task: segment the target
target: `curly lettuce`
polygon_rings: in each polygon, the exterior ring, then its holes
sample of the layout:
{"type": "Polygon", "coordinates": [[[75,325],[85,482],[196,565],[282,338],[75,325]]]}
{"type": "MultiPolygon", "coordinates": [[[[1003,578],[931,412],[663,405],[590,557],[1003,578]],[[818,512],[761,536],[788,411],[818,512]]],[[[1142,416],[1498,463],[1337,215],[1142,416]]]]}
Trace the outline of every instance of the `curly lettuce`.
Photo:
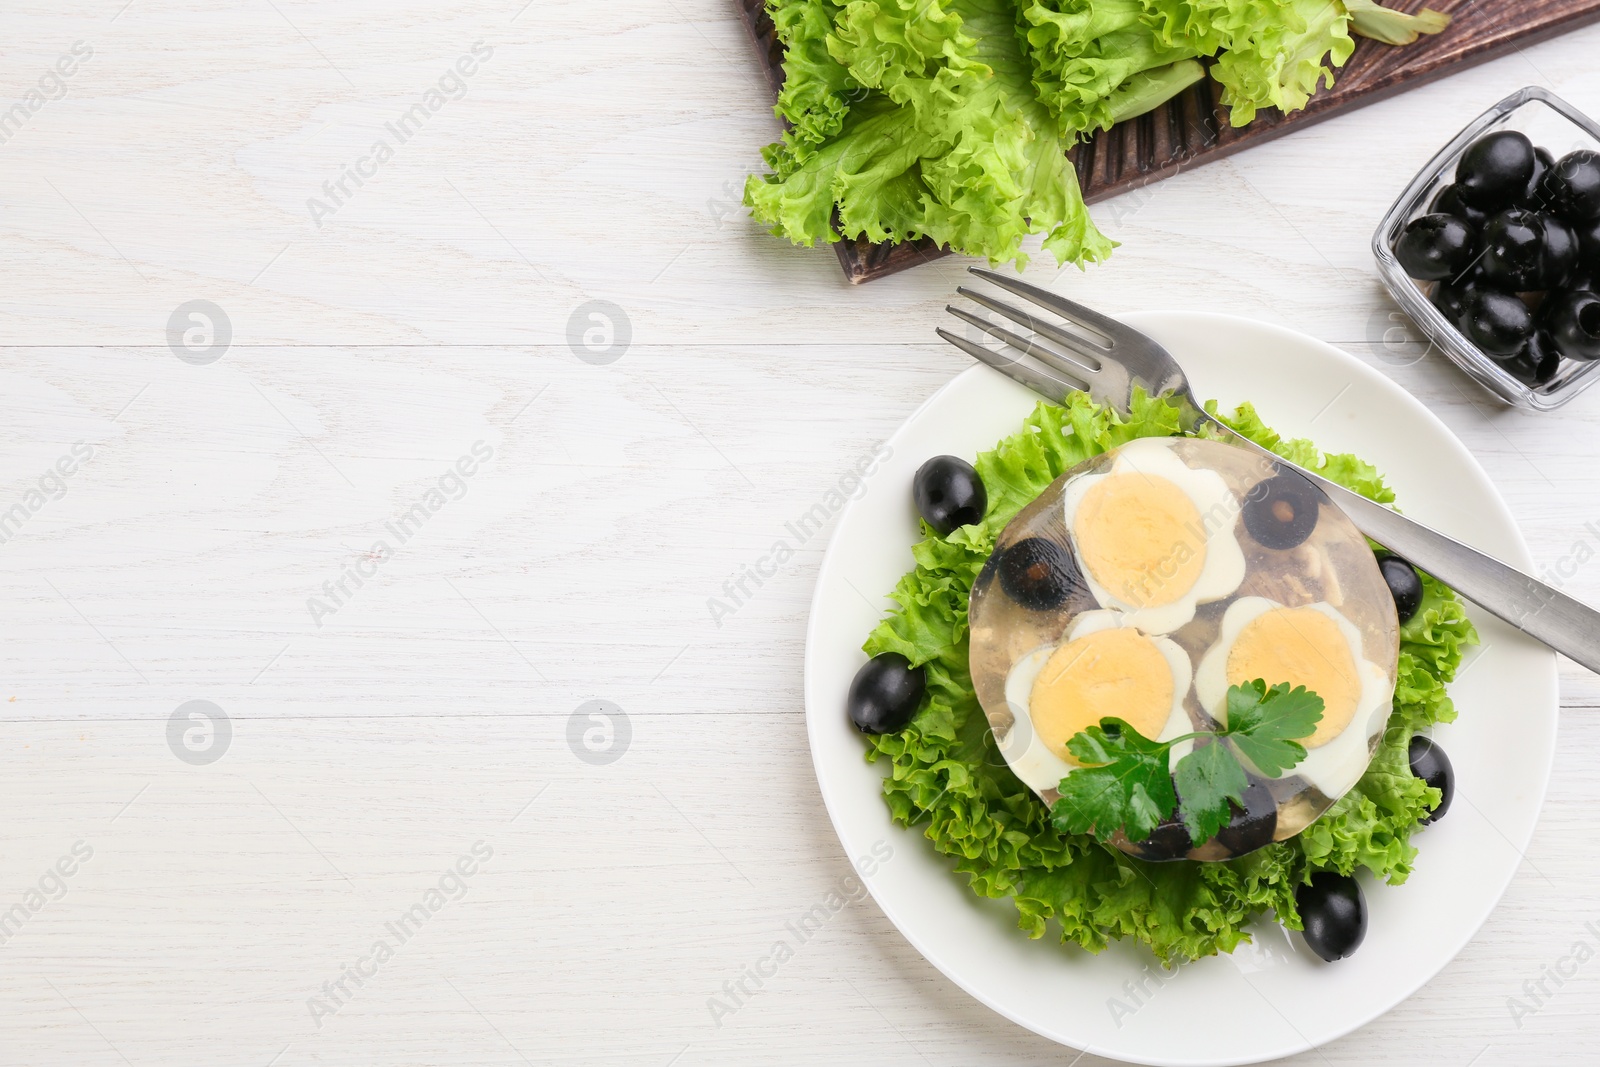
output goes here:
{"type": "Polygon", "coordinates": [[[775,109],[787,126],[783,141],[793,155],[800,159],[839,133],[851,100],[862,90],[846,68],[829,54],[825,38],[841,5],[830,0],[797,0],[770,6],[776,33],[785,50],[785,77],[775,109]]]}
{"type": "Polygon", "coordinates": [[[1065,155],[1074,141],[1059,117],[1039,99],[1033,85],[1034,68],[1016,31],[1017,11],[1011,0],[856,0],[839,9],[826,32],[819,24],[805,23],[810,50],[819,31],[829,55],[864,89],[828,142],[813,149],[798,147],[793,133],[764,152],[771,174],[748,179],[744,201],[772,232],[804,245],[863,237],[873,242],[928,239],[961,252],[1024,265],[1023,239],[1042,234],[1044,248],[1062,262],[1092,263],[1108,257],[1113,245],[1091,222],[1074,169],[1065,155]]]}
{"type": "MultiPolygon", "coordinates": [[[[1148,863],[1084,836],[1063,834],[1052,827],[1047,807],[1012,774],[999,752],[974,694],[968,667],[967,603],[971,588],[1007,522],[1061,474],[1086,459],[1135,438],[1180,434],[1177,411],[1163,402],[1138,396],[1126,418],[1077,394],[1063,408],[1041,403],[1018,432],[975,461],[990,497],[985,519],[941,539],[929,530],[913,550],[915,565],[890,594],[898,607],[875,628],[864,646],[869,656],[895,650],[926,669],[927,691],[915,720],[901,733],[871,737],[867,759],[889,764],[883,795],[896,822],[918,827],[978,895],[1012,900],[1021,930],[1037,939],[1054,929],[1061,942],[1097,952],[1113,940],[1133,937],[1167,964],[1230,951],[1247,939],[1246,924],[1270,910],[1289,928],[1300,928],[1293,893],[1316,871],[1365,869],[1395,885],[1407,879],[1416,851],[1409,838],[1440,796],[1409,773],[1408,748],[1413,733],[1455,716],[1445,688],[1476,635],[1454,593],[1424,575],[1425,603],[1404,626],[1393,714],[1379,750],[1362,780],[1324,816],[1295,838],[1224,863],[1148,863]]],[[[1377,501],[1393,497],[1374,468],[1350,455],[1322,455],[1307,441],[1281,439],[1246,405],[1223,420],[1257,443],[1377,501]]]]}
{"type": "Polygon", "coordinates": [[[963,253],[1025,265],[1024,239],[1036,234],[1058,263],[1084,264],[1105,259],[1114,247],[1091,220],[1067,152],[1085,136],[1156,108],[1208,74],[1220,83],[1235,126],[1249,122],[1262,107],[1298,110],[1352,53],[1351,30],[1399,43],[1443,28],[1449,18],[1430,11],[1414,17],[1382,9],[1374,0],[767,0],[784,55],[785,81],[775,109],[787,126],[781,140],[763,151],[770,173],[748,177],[744,202],[773,233],[803,245],[861,238],[876,242],[928,239],[963,253]]]}
{"type": "MultiPolygon", "coordinates": [[[[1170,69],[1184,60],[1193,60],[1202,53],[1184,38],[1160,38],[1147,24],[1146,0],[1035,0],[1020,7],[1021,31],[1035,64],[1034,86],[1041,99],[1061,116],[1063,124],[1076,136],[1111,127],[1121,116],[1116,103],[1152,72],[1170,69]]],[[[1147,110],[1173,96],[1183,85],[1148,103],[1147,110]]]]}
{"type": "Polygon", "coordinates": [[[1333,68],[1343,65],[1355,48],[1349,32],[1349,16],[1343,5],[1324,0],[1286,0],[1272,18],[1238,32],[1225,41],[1212,75],[1223,87],[1222,103],[1230,108],[1230,122],[1237,127],[1251,122],[1260,108],[1271,106],[1287,113],[1304,108],[1320,85],[1333,86],[1333,68]]]}

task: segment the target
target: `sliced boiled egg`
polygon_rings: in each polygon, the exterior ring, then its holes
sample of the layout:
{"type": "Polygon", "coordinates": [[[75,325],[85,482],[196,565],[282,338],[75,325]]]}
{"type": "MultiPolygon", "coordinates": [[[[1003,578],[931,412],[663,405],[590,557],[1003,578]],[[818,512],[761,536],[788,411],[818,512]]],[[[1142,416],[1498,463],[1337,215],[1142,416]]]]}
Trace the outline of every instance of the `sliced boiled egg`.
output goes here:
{"type": "Polygon", "coordinates": [[[1322,601],[1301,607],[1288,607],[1263,597],[1244,597],[1229,606],[1222,619],[1218,640],[1200,661],[1195,674],[1195,690],[1202,707],[1220,723],[1227,724],[1226,694],[1230,686],[1260,679],[1270,686],[1285,683],[1315,692],[1324,702],[1323,717],[1312,734],[1300,742],[1307,750],[1307,757],[1283,776],[1299,776],[1335,801],[1360,779],[1370,760],[1370,740],[1382,731],[1390,712],[1394,682],[1383,668],[1367,659],[1360,630],[1332,606],[1322,601]]]}
{"type": "Polygon", "coordinates": [[[1241,505],[1220,474],[1213,470],[1191,468],[1174,450],[1172,439],[1144,438],[1119,447],[1108,470],[1080,476],[1066,486],[1063,501],[1065,523],[1088,587],[1100,606],[1123,613],[1126,623],[1151,634],[1167,634],[1193,620],[1197,605],[1225,598],[1236,591],[1246,575],[1246,559],[1234,532],[1241,505]]]}
{"type": "Polygon", "coordinates": [[[1107,717],[1122,718],[1145,736],[1163,741],[1193,730],[1183,705],[1191,683],[1192,668],[1187,654],[1170,639],[1149,634],[1130,625],[1117,612],[1101,610],[1081,613],[1058,644],[1043,646],[1019,658],[1006,676],[1005,697],[1014,722],[998,739],[999,749],[1018,778],[1037,792],[1055,791],[1061,779],[1080,766],[1065,749],[1069,738],[1107,717]]]}

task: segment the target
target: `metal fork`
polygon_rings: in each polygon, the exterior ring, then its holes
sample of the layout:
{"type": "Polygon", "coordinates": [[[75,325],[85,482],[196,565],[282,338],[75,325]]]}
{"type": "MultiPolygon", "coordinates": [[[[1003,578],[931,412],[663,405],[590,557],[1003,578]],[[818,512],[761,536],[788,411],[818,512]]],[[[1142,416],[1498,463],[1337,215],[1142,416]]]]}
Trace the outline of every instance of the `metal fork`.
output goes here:
{"type": "Polygon", "coordinates": [[[1182,426],[1190,433],[1208,425],[1226,437],[1304,475],[1325,492],[1364,534],[1427,572],[1494,615],[1595,672],[1600,674],[1600,613],[1540,580],[1292,463],[1251,442],[1209,415],[1195,398],[1182,368],[1162,346],[1135,329],[1047,290],[989,270],[973,267],[971,273],[1065,320],[1077,329],[1068,329],[1001,300],[963,286],[958,294],[1035,334],[1031,339],[960,307],[948,306],[948,312],[1038,362],[1039,368],[998,353],[943,328],[936,330],[942,339],[1059,405],[1078,390],[1126,415],[1137,385],[1153,396],[1164,396],[1179,409],[1182,426]]]}

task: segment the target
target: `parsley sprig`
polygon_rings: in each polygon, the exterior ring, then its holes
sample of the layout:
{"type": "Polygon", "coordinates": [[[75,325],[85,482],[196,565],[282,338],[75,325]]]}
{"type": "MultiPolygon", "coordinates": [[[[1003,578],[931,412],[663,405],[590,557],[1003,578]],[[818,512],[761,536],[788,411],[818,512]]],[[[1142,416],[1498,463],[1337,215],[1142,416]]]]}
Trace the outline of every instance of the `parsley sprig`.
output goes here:
{"type": "Polygon", "coordinates": [[[1203,844],[1232,820],[1231,804],[1242,806],[1248,780],[1235,748],[1265,777],[1277,777],[1303,760],[1307,750],[1298,742],[1311,735],[1322,718],[1324,701],[1312,691],[1282,683],[1269,687],[1262,679],[1230,687],[1227,696],[1227,726],[1220,730],[1189,733],[1164,742],[1151,741],[1120,718],[1107,718],[1070,738],[1066,749],[1084,767],[1063,778],[1051,814],[1054,826],[1065,833],[1091,833],[1104,842],[1120,828],[1132,842],[1142,841],[1178,809],[1196,847],[1203,844]],[[1171,747],[1186,740],[1205,741],[1169,768],[1171,747]]]}

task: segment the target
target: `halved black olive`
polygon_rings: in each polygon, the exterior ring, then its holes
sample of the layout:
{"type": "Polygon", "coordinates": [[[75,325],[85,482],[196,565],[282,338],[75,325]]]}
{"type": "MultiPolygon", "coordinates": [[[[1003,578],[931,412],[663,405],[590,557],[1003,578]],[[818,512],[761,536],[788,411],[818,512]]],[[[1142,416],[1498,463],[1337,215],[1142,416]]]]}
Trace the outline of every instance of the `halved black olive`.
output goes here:
{"type": "Polygon", "coordinates": [[[1158,824],[1147,838],[1137,842],[1129,841],[1128,850],[1139,858],[1154,862],[1165,862],[1184,859],[1194,847],[1193,841],[1179,814],[1176,812],[1158,824]]]}
{"type": "Polygon", "coordinates": [[[946,455],[932,458],[919,467],[913,481],[913,495],[919,515],[942,538],[960,527],[981,522],[987,506],[987,493],[981,478],[973,466],[961,458],[946,455]]]}
{"type": "Polygon", "coordinates": [[[1534,172],[1536,158],[1533,143],[1524,135],[1515,131],[1503,130],[1483,136],[1466,150],[1457,165],[1456,182],[1461,189],[1461,195],[1471,204],[1485,211],[1498,211],[1510,206],[1526,193],[1534,172]]]}
{"type": "Polygon", "coordinates": [[[1452,184],[1442,188],[1430,208],[1430,212],[1452,215],[1466,222],[1475,230],[1479,230],[1489,217],[1488,213],[1469,204],[1463,196],[1459,186],[1452,184]]]}
{"type": "Polygon", "coordinates": [[[1278,803],[1264,782],[1254,780],[1243,794],[1244,808],[1232,804],[1234,815],[1230,823],[1216,834],[1215,839],[1234,856],[1241,856],[1270,844],[1274,839],[1278,814],[1278,803]]]}
{"type": "Polygon", "coordinates": [[[1324,961],[1331,962],[1350,956],[1362,944],[1367,928],[1367,916],[1362,892],[1355,878],[1324,870],[1313,875],[1308,883],[1296,890],[1296,904],[1303,926],[1303,937],[1307,945],[1324,961]]]}
{"type": "Polygon", "coordinates": [[[1544,252],[1545,230],[1541,223],[1541,215],[1519,208],[1505,211],[1493,216],[1483,228],[1481,266],[1485,278],[1496,287],[1513,292],[1527,291],[1538,287],[1544,252]]]}
{"type": "Polygon", "coordinates": [[[1548,210],[1553,211],[1570,222],[1577,223],[1600,218],[1600,154],[1584,148],[1568,154],[1556,163],[1544,176],[1540,184],[1540,195],[1548,210]]]}
{"type": "Polygon", "coordinates": [[[1399,622],[1403,624],[1412,618],[1420,607],[1424,594],[1422,583],[1417,571],[1409,562],[1394,554],[1385,554],[1378,559],[1379,568],[1395,602],[1399,622]]]}
{"type": "Polygon", "coordinates": [[[1051,610],[1060,606],[1081,582],[1076,565],[1068,551],[1055,542],[1041,537],[1034,537],[1019,541],[1003,550],[998,567],[1000,585],[1007,595],[1023,606],[1035,610],[1051,610]]]}
{"type": "Polygon", "coordinates": [[[1246,529],[1257,542],[1265,548],[1283,550],[1292,549],[1305,541],[1316,526],[1324,494],[1301,475],[1286,470],[1255,485],[1246,495],[1242,513],[1246,529]]]}
{"type": "Polygon", "coordinates": [[[1553,294],[1541,311],[1542,324],[1549,333],[1557,351],[1566,358],[1588,361],[1600,359],[1600,294],[1581,291],[1553,294]]]}
{"type": "Polygon", "coordinates": [[[1524,301],[1514,294],[1488,288],[1477,288],[1468,302],[1463,321],[1463,333],[1490,357],[1503,359],[1511,357],[1519,351],[1534,330],[1534,318],[1524,301]]]}
{"type": "Polygon", "coordinates": [[[1502,362],[1502,366],[1510,373],[1519,379],[1533,385],[1543,385],[1552,380],[1560,367],[1561,357],[1548,333],[1538,330],[1530,337],[1523,348],[1514,356],[1502,362]]]}
{"type": "Polygon", "coordinates": [[[1469,266],[1475,257],[1476,232],[1468,223],[1453,215],[1431,214],[1411,220],[1394,247],[1396,258],[1409,276],[1419,280],[1435,280],[1453,277],[1469,266]]]}
{"type": "Polygon", "coordinates": [[[1542,232],[1542,252],[1535,282],[1537,288],[1543,290],[1559,289],[1566,285],[1578,265],[1580,257],[1579,239],[1575,229],[1555,215],[1539,215],[1542,232]]]}
{"type": "Polygon", "coordinates": [[[1439,820],[1447,813],[1453,798],[1455,779],[1452,764],[1442,748],[1430,738],[1419,734],[1412,737],[1408,752],[1410,768],[1413,775],[1421,779],[1429,786],[1441,790],[1441,799],[1438,806],[1420,820],[1421,824],[1426,825],[1439,820]]]}
{"type": "Polygon", "coordinates": [[[869,734],[896,733],[905,728],[915,716],[926,688],[925,673],[923,667],[912,667],[908,659],[899,653],[885,652],[874,657],[861,667],[851,684],[847,698],[847,710],[851,721],[861,732],[869,734]]]}

